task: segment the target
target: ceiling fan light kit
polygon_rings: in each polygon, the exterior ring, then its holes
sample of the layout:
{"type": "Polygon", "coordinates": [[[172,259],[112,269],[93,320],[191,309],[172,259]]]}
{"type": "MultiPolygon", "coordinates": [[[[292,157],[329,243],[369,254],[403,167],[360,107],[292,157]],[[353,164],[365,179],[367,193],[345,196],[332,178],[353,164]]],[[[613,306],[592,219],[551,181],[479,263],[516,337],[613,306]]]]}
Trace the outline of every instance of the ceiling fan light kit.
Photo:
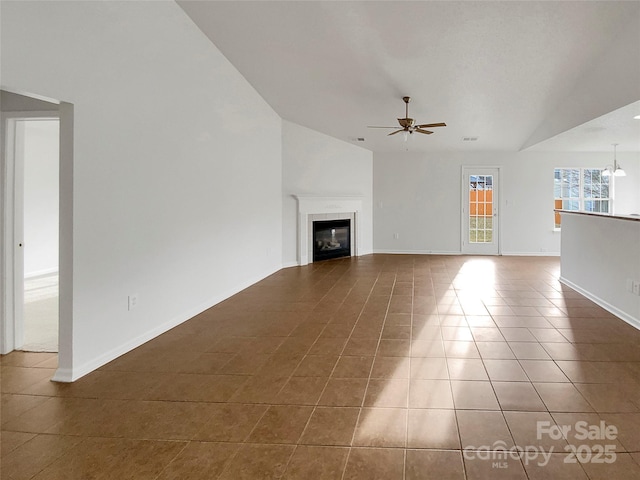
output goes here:
{"type": "Polygon", "coordinates": [[[439,127],[445,127],[446,125],[444,122],[415,125],[415,120],[409,117],[408,109],[408,105],[412,97],[406,96],[402,98],[405,103],[405,117],[397,119],[401,129],[396,129],[399,127],[384,127],[370,126],[367,128],[393,128],[397,130],[388,134],[388,136],[394,135],[401,132],[404,132],[404,139],[407,140],[410,135],[416,132],[429,135],[435,132],[425,129],[439,127]]]}

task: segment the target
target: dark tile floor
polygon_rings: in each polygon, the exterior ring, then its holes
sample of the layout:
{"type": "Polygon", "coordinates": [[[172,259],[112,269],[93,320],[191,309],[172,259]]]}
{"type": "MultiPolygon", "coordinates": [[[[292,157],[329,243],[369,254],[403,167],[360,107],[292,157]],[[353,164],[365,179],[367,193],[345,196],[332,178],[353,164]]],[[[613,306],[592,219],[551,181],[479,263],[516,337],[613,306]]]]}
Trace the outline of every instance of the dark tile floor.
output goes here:
{"type": "Polygon", "coordinates": [[[15,352],[2,357],[2,479],[189,479],[411,480],[416,479],[640,479],[640,332],[558,282],[558,258],[373,255],[283,270],[70,385],[49,382],[56,366],[56,355],[15,352]]]}

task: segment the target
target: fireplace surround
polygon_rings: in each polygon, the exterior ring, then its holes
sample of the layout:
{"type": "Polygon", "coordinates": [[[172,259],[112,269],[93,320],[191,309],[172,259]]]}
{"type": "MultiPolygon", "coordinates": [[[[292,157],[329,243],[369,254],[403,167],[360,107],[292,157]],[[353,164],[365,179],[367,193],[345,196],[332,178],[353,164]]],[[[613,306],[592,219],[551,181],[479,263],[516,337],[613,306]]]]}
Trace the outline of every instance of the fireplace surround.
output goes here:
{"type": "Polygon", "coordinates": [[[297,200],[298,211],[297,230],[297,257],[298,265],[306,265],[313,262],[313,221],[344,220],[350,220],[350,256],[359,256],[362,249],[361,244],[361,235],[362,195],[326,196],[297,194],[292,196],[297,200]]]}

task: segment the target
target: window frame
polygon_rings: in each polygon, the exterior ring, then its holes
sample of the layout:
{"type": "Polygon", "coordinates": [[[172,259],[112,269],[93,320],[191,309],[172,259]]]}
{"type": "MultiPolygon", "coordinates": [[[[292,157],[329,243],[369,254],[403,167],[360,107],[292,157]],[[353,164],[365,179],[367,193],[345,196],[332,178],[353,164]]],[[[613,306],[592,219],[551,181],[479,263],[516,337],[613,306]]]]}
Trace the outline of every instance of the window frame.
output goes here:
{"type": "MultiPolygon", "coordinates": [[[[561,231],[560,215],[555,209],[565,209],[563,206],[566,201],[578,202],[578,209],[567,209],[567,210],[587,212],[596,212],[593,210],[589,210],[585,208],[587,202],[592,202],[602,204],[607,204],[607,212],[597,212],[595,213],[611,213],[613,208],[614,195],[613,186],[614,181],[612,176],[606,177],[602,177],[602,169],[589,167],[554,167],[554,227],[554,231],[561,231]],[[563,198],[561,190],[560,196],[556,196],[556,172],[571,171],[578,170],[578,197],[570,196],[563,198]],[[590,176],[594,170],[600,172],[599,182],[596,183],[600,185],[606,184],[608,187],[608,197],[585,196],[585,172],[589,172],[590,176]],[[608,180],[605,183],[604,179],[608,180]]],[[[561,172],[561,179],[563,175],[561,172]]]]}

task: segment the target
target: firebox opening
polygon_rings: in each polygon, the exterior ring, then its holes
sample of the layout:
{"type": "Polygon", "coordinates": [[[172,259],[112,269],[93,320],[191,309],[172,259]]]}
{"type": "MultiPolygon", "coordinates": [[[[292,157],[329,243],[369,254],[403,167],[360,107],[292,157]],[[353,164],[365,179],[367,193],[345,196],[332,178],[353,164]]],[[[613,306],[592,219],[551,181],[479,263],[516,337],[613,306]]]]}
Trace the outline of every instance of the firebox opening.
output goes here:
{"type": "Polygon", "coordinates": [[[348,256],[351,256],[351,235],[350,220],[313,221],[313,262],[318,261],[348,256]]]}

